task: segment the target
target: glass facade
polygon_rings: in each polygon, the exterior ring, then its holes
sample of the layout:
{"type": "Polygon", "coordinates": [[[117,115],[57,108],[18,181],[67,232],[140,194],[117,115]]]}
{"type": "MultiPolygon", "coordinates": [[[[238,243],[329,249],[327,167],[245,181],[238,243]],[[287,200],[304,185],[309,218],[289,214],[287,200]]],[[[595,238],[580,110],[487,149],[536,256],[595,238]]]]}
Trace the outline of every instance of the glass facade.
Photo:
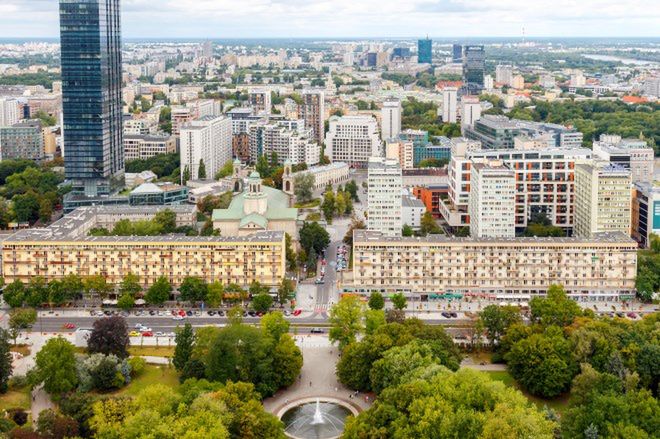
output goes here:
{"type": "Polygon", "coordinates": [[[485,62],[485,54],[483,45],[468,45],[464,47],[463,70],[465,83],[469,94],[478,94],[483,88],[484,84],[485,62]]]}
{"type": "Polygon", "coordinates": [[[422,39],[418,40],[418,63],[422,63],[431,64],[432,62],[432,40],[427,38],[428,39],[422,39]]]}
{"type": "Polygon", "coordinates": [[[79,196],[96,197],[111,194],[123,186],[124,162],[122,132],[122,97],[121,92],[122,78],[120,14],[120,0],[60,0],[60,27],[65,171],[66,177],[72,184],[74,193],[79,196]]]}

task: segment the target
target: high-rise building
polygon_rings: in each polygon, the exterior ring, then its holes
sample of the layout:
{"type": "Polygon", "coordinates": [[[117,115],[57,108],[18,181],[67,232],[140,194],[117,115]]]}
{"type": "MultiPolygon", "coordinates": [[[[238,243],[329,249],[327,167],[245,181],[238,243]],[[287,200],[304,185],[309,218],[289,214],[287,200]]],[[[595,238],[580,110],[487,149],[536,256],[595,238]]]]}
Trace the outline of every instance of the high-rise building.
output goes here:
{"type": "Polygon", "coordinates": [[[632,209],[632,231],[631,236],[639,243],[641,248],[648,248],[651,243],[651,233],[660,235],[660,186],[656,186],[650,183],[636,183],[633,188],[632,209]]]}
{"type": "Polygon", "coordinates": [[[412,169],[414,166],[414,146],[413,142],[390,138],[390,139],[385,140],[385,157],[389,159],[395,159],[399,162],[402,169],[412,169]]]}
{"type": "Polygon", "coordinates": [[[549,146],[575,148],[582,147],[583,134],[574,128],[568,128],[560,124],[542,123],[513,119],[500,115],[482,115],[475,123],[473,127],[466,127],[465,136],[470,139],[479,140],[485,149],[513,148],[515,137],[523,135],[535,138],[546,137],[549,146]]]}
{"type": "Polygon", "coordinates": [[[265,113],[270,114],[272,106],[271,101],[271,92],[267,89],[259,90],[251,90],[249,93],[249,100],[250,104],[253,108],[255,114],[265,113]]]}
{"type": "Polygon", "coordinates": [[[20,119],[19,114],[19,109],[18,100],[11,98],[0,98],[0,127],[4,127],[11,126],[17,123],[20,119]]]}
{"type": "Polygon", "coordinates": [[[432,40],[428,38],[418,40],[418,63],[423,64],[432,64],[432,40]]]}
{"type": "Polygon", "coordinates": [[[509,65],[497,65],[496,67],[495,80],[497,83],[505,85],[510,86],[512,85],[513,75],[513,66],[509,65]]]}
{"type": "Polygon", "coordinates": [[[232,159],[232,127],[231,120],[224,116],[207,116],[196,120],[190,121],[181,128],[180,147],[180,166],[182,179],[189,172],[189,179],[197,179],[202,178],[213,179],[222,166],[232,159]],[[206,176],[199,177],[200,164],[203,163],[206,176]]]}
{"type": "Polygon", "coordinates": [[[321,90],[304,90],[302,95],[303,103],[301,109],[300,116],[304,119],[306,128],[309,128],[313,130],[313,136],[319,145],[323,144],[325,130],[324,129],[325,108],[324,103],[324,92],[321,90]]]}
{"type": "Polygon", "coordinates": [[[340,117],[334,116],[330,118],[329,127],[329,131],[325,137],[326,153],[332,161],[348,162],[349,166],[363,168],[367,166],[370,157],[378,157],[382,156],[380,136],[378,130],[378,125],[375,119],[370,116],[344,116],[340,117]]]}
{"type": "Polygon", "coordinates": [[[455,63],[460,63],[462,62],[463,54],[463,49],[462,45],[458,44],[453,44],[452,47],[452,62],[455,63]]]}
{"type": "Polygon", "coordinates": [[[120,16],[120,0],[60,0],[60,31],[64,145],[65,155],[65,174],[74,189],[71,194],[91,198],[112,194],[124,186],[124,160],[122,134],[122,66],[120,16]]]}
{"type": "Polygon", "coordinates": [[[376,157],[371,157],[368,163],[368,184],[367,217],[367,229],[381,232],[387,236],[400,236],[402,229],[402,172],[398,160],[376,157]]]}
{"type": "Polygon", "coordinates": [[[633,183],[652,183],[654,179],[654,149],[648,145],[646,141],[638,139],[624,139],[620,136],[602,134],[597,142],[593,142],[593,148],[594,155],[601,159],[631,170],[632,178],[633,183]]]}
{"type": "Polygon", "coordinates": [[[574,236],[589,238],[600,232],[623,232],[630,237],[631,229],[632,188],[631,172],[617,165],[601,162],[592,163],[585,163],[576,165],[575,176],[575,215],[574,236]]]}
{"type": "Polygon", "coordinates": [[[442,92],[443,102],[443,114],[442,118],[444,123],[456,123],[457,119],[457,95],[458,89],[455,87],[445,87],[442,92]]]}
{"type": "Polygon", "coordinates": [[[467,90],[468,94],[478,94],[484,87],[485,61],[485,53],[483,45],[467,45],[464,47],[463,68],[463,77],[467,90]]]}
{"type": "Polygon", "coordinates": [[[9,160],[22,159],[39,161],[45,159],[45,130],[39,119],[35,120],[25,120],[15,124],[10,127],[0,127],[0,160],[9,160]]]}
{"type": "Polygon", "coordinates": [[[401,101],[397,99],[389,99],[383,102],[383,106],[381,110],[381,117],[382,139],[385,140],[398,137],[398,136],[401,131],[401,116],[402,112],[401,101]]]}
{"type": "Polygon", "coordinates": [[[515,198],[516,188],[515,173],[504,165],[502,161],[472,162],[471,171],[471,185],[468,212],[470,216],[470,233],[472,237],[477,238],[491,237],[496,238],[506,238],[515,236],[515,198]]]}
{"type": "Polygon", "coordinates": [[[261,122],[250,125],[249,140],[250,160],[255,162],[264,154],[269,160],[276,156],[278,164],[283,164],[288,161],[295,165],[305,163],[311,166],[320,163],[321,146],[312,139],[312,130],[304,128],[304,121],[282,121],[271,123],[261,122]]]}
{"type": "Polygon", "coordinates": [[[469,126],[474,126],[475,122],[481,117],[481,105],[477,97],[473,96],[463,96],[461,99],[461,123],[462,127],[469,126]]]}

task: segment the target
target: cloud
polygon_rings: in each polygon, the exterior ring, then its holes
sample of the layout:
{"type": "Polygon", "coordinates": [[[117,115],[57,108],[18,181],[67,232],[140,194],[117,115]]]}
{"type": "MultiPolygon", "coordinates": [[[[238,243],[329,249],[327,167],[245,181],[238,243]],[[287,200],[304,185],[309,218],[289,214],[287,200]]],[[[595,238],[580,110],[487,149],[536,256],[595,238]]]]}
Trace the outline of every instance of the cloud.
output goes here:
{"type": "MultiPolygon", "coordinates": [[[[466,36],[518,36],[524,26],[528,35],[567,36],[658,36],[658,24],[660,20],[660,0],[386,0],[122,0],[123,34],[127,37],[215,37],[219,38],[278,37],[335,37],[370,36],[389,37],[429,35],[439,37],[466,36]]],[[[58,36],[58,0],[0,0],[0,37],[58,36]]]]}

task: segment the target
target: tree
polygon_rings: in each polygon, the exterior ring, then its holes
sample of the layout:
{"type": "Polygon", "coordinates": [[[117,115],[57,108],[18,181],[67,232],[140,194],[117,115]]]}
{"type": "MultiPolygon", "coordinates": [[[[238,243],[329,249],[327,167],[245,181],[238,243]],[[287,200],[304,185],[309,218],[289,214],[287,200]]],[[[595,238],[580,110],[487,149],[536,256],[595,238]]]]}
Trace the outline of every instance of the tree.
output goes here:
{"type": "Polygon", "coordinates": [[[368,305],[370,309],[375,310],[382,310],[384,307],[384,300],[383,295],[379,292],[376,291],[371,293],[368,301],[368,305]]]}
{"type": "Polygon", "coordinates": [[[404,294],[402,293],[395,293],[390,296],[390,299],[393,304],[394,308],[398,310],[404,310],[407,306],[407,300],[404,294]]]}
{"type": "Polygon", "coordinates": [[[208,284],[206,302],[210,307],[214,308],[219,306],[222,302],[223,297],[224,293],[224,287],[219,281],[215,281],[208,284]]]}
{"type": "Polygon", "coordinates": [[[161,304],[168,300],[170,296],[172,291],[172,287],[168,279],[164,276],[160,276],[155,283],[150,286],[145,296],[145,301],[150,304],[161,304]]]}
{"type": "Polygon", "coordinates": [[[156,213],[152,221],[160,226],[161,232],[166,234],[175,232],[177,228],[176,217],[176,213],[170,209],[165,209],[156,213]]]}
{"type": "Polygon", "coordinates": [[[172,362],[177,371],[182,372],[185,366],[192,356],[193,348],[195,341],[195,336],[191,323],[186,323],[182,329],[177,329],[175,337],[175,342],[176,346],[175,348],[172,362]]]}
{"type": "Polygon", "coordinates": [[[35,362],[36,366],[31,375],[31,380],[35,386],[40,383],[44,383],[44,388],[50,395],[56,395],[74,390],[78,382],[76,370],[75,347],[69,342],[63,338],[58,337],[49,339],[36,356],[35,362]]]}
{"type": "Polygon", "coordinates": [[[101,298],[105,298],[109,293],[112,289],[112,285],[108,284],[106,278],[101,275],[94,275],[88,277],[83,280],[84,288],[85,291],[88,296],[93,296],[95,295],[101,298]]]}
{"type": "Polygon", "coordinates": [[[571,345],[564,337],[560,328],[551,325],[542,333],[534,334],[515,343],[505,357],[510,374],[527,390],[532,394],[547,397],[554,397],[567,390],[570,383],[577,372],[577,365],[572,356],[571,345]]]}
{"type": "Polygon", "coordinates": [[[313,192],[315,183],[315,177],[310,173],[303,173],[295,176],[293,181],[294,185],[294,193],[296,197],[296,201],[299,203],[304,203],[312,200],[313,196],[313,192]]]}
{"type": "Polygon", "coordinates": [[[185,165],[181,180],[181,184],[184,185],[190,180],[191,176],[191,174],[190,169],[188,165],[185,165]]]}
{"type": "Polygon", "coordinates": [[[356,336],[363,330],[362,319],[363,314],[362,305],[357,297],[353,296],[344,296],[330,309],[329,318],[329,322],[331,326],[329,333],[329,341],[339,343],[339,349],[342,350],[348,345],[356,340],[356,336]]]}
{"type": "Polygon", "coordinates": [[[78,422],[74,419],[68,416],[63,416],[58,414],[52,409],[47,409],[39,413],[39,417],[37,423],[37,431],[42,437],[46,437],[54,439],[63,439],[73,437],[77,437],[79,433],[78,422]]]}
{"type": "Polygon", "coordinates": [[[365,311],[365,330],[366,334],[372,334],[380,327],[386,324],[386,319],[385,312],[381,309],[369,309],[365,311]]]}
{"type": "Polygon", "coordinates": [[[370,372],[371,388],[374,392],[379,393],[383,391],[386,387],[397,385],[406,380],[406,376],[413,374],[419,369],[423,368],[427,368],[436,362],[430,348],[423,344],[414,341],[403,346],[394,347],[385,352],[382,358],[376,361],[373,365],[370,372]]]}
{"type": "Polygon", "coordinates": [[[193,305],[197,302],[205,300],[208,292],[208,286],[204,280],[198,277],[186,276],[179,287],[180,299],[184,301],[189,301],[193,305]]]}
{"type": "Polygon", "coordinates": [[[421,219],[420,226],[420,232],[422,235],[435,234],[441,234],[442,230],[437,224],[431,212],[427,211],[423,215],[421,219]]]}
{"type": "Polygon", "coordinates": [[[232,175],[234,171],[233,165],[233,161],[229,159],[223,166],[216,174],[215,177],[216,181],[221,179],[232,175]]]}
{"type": "Polygon", "coordinates": [[[26,290],[24,284],[19,280],[15,280],[10,284],[5,287],[3,293],[3,297],[5,301],[9,306],[13,308],[17,308],[22,306],[25,299],[26,294],[26,290]]]}
{"type": "Polygon", "coordinates": [[[103,319],[98,319],[94,321],[93,328],[87,342],[88,351],[91,353],[101,353],[105,355],[113,354],[119,358],[123,359],[128,357],[128,347],[130,343],[126,319],[120,316],[111,316],[103,319]]]}
{"type": "Polygon", "coordinates": [[[294,383],[298,377],[303,364],[303,359],[302,354],[292,338],[287,334],[282,334],[279,338],[275,346],[273,353],[273,366],[274,370],[278,371],[276,384],[278,388],[288,387],[294,383]]]}
{"type": "Polygon", "coordinates": [[[406,237],[410,237],[413,236],[414,232],[414,231],[411,226],[407,225],[409,224],[404,224],[403,228],[402,229],[402,236],[406,237]]]}
{"type": "Polygon", "coordinates": [[[16,344],[16,340],[20,334],[21,331],[26,330],[31,328],[37,320],[37,313],[35,309],[31,308],[25,308],[23,309],[14,309],[10,312],[9,325],[10,330],[14,335],[14,344],[16,344]]]}
{"type": "Polygon", "coordinates": [[[286,254],[287,270],[291,271],[295,271],[297,269],[296,260],[296,254],[293,248],[291,235],[285,232],[285,250],[286,254]]]}
{"type": "Polygon", "coordinates": [[[8,385],[9,377],[11,376],[13,371],[12,358],[9,341],[9,333],[4,329],[0,328],[0,394],[6,393],[8,389],[8,385]]]}
{"type": "Polygon", "coordinates": [[[323,212],[325,220],[330,224],[332,221],[335,210],[335,198],[333,193],[330,189],[330,191],[326,191],[324,195],[323,202],[321,205],[321,209],[323,212]]]}
{"type": "Polygon", "coordinates": [[[124,276],[119,289],[120,293],[124,295],[128,295],[134,298],[142,291],[142,286],[140,285],[139,278],[136,274],[129,273],[124,276]]]}
{"type": "Polygon", "coordinates": [[[574,321],[575,317],[580,316],[583,314],[578,304],[567,296],[563,287],[559,285],[551,285],[548,289],[546,298],[534,297],[530,302],[531,315],[533,320],[545,326],[555,325],[561,327],[568,326],[574,321]]]}
{"type": "Polygon", "coordinates": [[[330,242],[330,236],[326,230],[316,222],[305,222],[299,232],[300,244],[308,255],[310,254],[313,248],[317,255],[326,249],[330,242]]]}
{"type": "Polygon", "coordinates": [[[499,344],[500,338],[505,334],[507,329],[513,324],[522,322],[519,308],[514,306],[509,306],[487,305],[481,312],[479,317],[482,322],[491,345],[499,344]]]}
{"type": "Polygon", "coordinates": [[[276,311],[274,312],[269,312],[262,317],[260,324],[264,334],[272,338],[276,343],[280,338],[281,336],[288,333],[291,324],[286,320],[281,312],[276,311]]]}
{"type": "Polygon", "coordinates": [[[253,297],[251,304],[253,309],[258,312],[265,313],[270,309],[273,303],[273,298],[269,294],[265,293],[260,293],[253,297]]]}
{"type": "Polygon", "coordinates": [[[199,165],[198,168],[198,179],[202,180],[205,179],[206,179],[206,168],[203,159],[200,159],[199,165]]]}

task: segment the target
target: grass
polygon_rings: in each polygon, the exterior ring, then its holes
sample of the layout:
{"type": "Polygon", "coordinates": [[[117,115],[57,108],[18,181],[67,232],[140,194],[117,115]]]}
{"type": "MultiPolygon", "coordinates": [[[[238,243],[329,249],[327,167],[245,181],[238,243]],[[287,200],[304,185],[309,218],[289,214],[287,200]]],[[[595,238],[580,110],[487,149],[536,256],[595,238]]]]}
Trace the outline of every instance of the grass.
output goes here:
{"type": "Polygon", "coordinates": [[[470,358],[475,364],[479,364],[483,362],[487,364],[491,364],[492,362],[492,352],[479,351],[477,352],[471,352],[466,354],[466,356],[470,358]]]}
{"type": "Polygon", "coordinates": [[[180,384],[178,379],[178,375],[173,367],[166,366],[146,365],[142,373],[132,381],[129,385],[114,392],[113,395],[120,396],[135,396],[147,387],[157,384],[162,384],[174,389],[178,388],[180,384]]]}
{"type": "Polygon", "coordinates": [[[174,353],[174,346],[130,346],[128,350],[131,356],[147,356],[168,357],[172,357],[174,353]]]}
{"type": "Polygon", "coordinates": [[[307,202],[297,203],[293,204],[295,208],[312,208],[317,207],[320,205],[321,201],[320,199],[315,199],[307,202]]]}
{"type": "Polygon", "coordinates": [[[526,398],[540,409],[543,409],[545,405],[561,414],[567,408],[569,399],[569,393],[564,394],[553,398],[543,398],[536,396],[530,394],[523,389],[509,373],[508,371],[483,371],[487,374],[494,380],[503,382],[506,386],[513,387],[521,391],[526,398]]]}
{"type": "Polygon", "coordinates": [[[27,345],[18,345],[16,346],[12,346],[10,347],[10,351],[19,353],[23,355],[24,356],[29,356],[31,351],[29,346],[27,345]]]}
{"type": "Polygon", "coordinates": [[[10,409],[15,408],[22,408],[26,410],[29,410],[31,406],[30,393],[29,385],[18,389],[10,389],[7,393],[0,395],[0,412],[10,409]]]}

